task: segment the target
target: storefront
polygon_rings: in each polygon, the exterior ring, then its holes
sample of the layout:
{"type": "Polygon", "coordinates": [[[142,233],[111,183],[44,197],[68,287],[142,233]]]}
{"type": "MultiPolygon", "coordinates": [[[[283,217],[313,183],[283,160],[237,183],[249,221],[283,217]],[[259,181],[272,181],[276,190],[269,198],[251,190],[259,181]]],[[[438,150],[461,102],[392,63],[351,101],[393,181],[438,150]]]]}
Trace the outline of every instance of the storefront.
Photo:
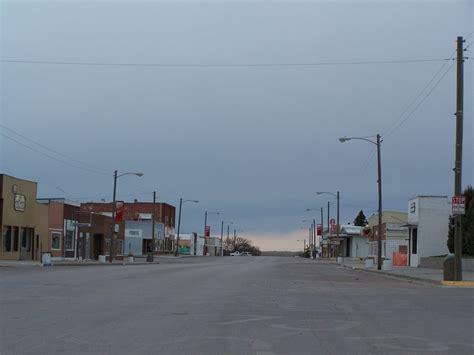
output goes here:
{"type": "Polygon", "coordinates": [[[48,207],[37,202],[37,183],[30,181],[15,178],[4,174],[0,174],[0,227],[2,232],[1,237],[0,259],[17,260],[32,260],[41,261],[41,253],[49,251],[50,247],[48,241],[48,207]]]}

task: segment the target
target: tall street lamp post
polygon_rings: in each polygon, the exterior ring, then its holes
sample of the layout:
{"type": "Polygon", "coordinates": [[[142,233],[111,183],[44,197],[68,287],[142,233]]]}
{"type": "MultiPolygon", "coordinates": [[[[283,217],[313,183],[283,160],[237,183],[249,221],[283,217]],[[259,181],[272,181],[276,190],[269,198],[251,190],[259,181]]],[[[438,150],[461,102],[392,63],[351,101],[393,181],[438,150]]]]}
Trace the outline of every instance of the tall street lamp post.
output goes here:
{"type": "Polygon", "coordinates": [[[381,164],[381,144],[382,140],[380,134],[376,134],[376,141],[373,141],[364,137],[345,137],[339,138],[339,142],[345,142],[351,140],[361,140],[366,141],[373,144],[377,146],[377,168],[378,180],[377,178],[378,186],[378,219],[377,242],[378,246],[377,259],[377,269],[380,270],[382,269],[382,187],[381,164]]]}
{"type": "Polygon", "coordinates": [[[111,234],[109,250],[109,259],[110,263],[112,263],[113,257],[115,238],[115,223],[116,203],[116,193],[117,179],[123,176],[128,175],[134,175],[140,177],[144,175],[143,173],[129,172],[118,174],[118,170],[115,170],[114,173],[113,197],[112,206],[112,213],[111,234]]]}
{"type": "Polygon", "coordinates": [[[198,202],[200,201],[196,200],[184,200],[184,202],[182,198],[180,198],[179,210],[178,219],[177,237],[176,241],[175,256],[178,256],[179,254],[179,241],[180,231],[181,215],[182,205],[187,202],[199,203],[198,202]]]}
{"type": "MultiPolygon", "coordinates": [[[[312,211],[320,211],[321,215],[321,241],[323,237],[322,232],[323,234],[323,207],[320,207],[320,209],[316,208],[310,208],[306,209],[307,212],[312,211]]],[[[316,224],[315,219],[313,219],[314,231],[314,238],[315,248],[316,246],[317,232],[317,228],[316,224]]],[[[320,249],[321,249],[320,252],[322,253],[321,245],[319,245],[320,249]]]]}
{"type": "MultiPolygon", "coordinates": [[[[335,197],[337,201],[337,216],[336,218],[337,220],[336,225],[337,223],[336,230],[336,236],[338,243],[340,243],[339,237],[340,223],[340,193],[338,190],[336,193],[328,192],[316,192],[317,195],[326,194],[328,194],[335,197]]],[[[340,244],[339,244],[338,249],[339,251],[338,256],[340,256],[340,244]]],[[[329,229],[329,224],[328,227],[329,229]]]]}

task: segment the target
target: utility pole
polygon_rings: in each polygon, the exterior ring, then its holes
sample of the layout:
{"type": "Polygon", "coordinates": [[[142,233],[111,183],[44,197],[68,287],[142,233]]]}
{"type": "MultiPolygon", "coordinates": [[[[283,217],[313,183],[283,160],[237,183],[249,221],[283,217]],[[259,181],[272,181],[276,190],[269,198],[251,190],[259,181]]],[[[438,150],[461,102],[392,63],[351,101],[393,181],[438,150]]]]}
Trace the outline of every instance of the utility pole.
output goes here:
{"type": "Polygon", "coordinates": [[[339,245],[338,244],[338,249],[339,251],[338,256],[342,256],[341,253],[341,242],[339,238],[339,231],[340,225],[339,227],[340,219],[340,194],[338,190],[336,195],[337,203],[337,223],[336,234],[339,245]]]}
{"type": "Polygon", "coordinates": [[[382,271],[382,186],[381,163],[381,137],[378,133],[376,137],[377,139],[376,143],[377,147],[378,179],[378,232],[377,240],[378,248],[377,269],[382,271]]]}
{"type": "MultiPolygon", "coordinates": [[[[321,238],[323,241],[323,234],[324,226],[323,211],[323,207],[320,208],[321,218],[321,238]]],[[[322,256],[324,257],[323,253],[322,256]]],[[[322,249],[321,252],[323,251],[322,249]]]]}
{"type": "Polygon", "coordinates": [[[330,203],[328,200],[327,211],[327,219],[328,237],[328,258],[330,258],[329,247],[331,239],[330,234],[330,203]]]}
{"type": "Polygon", "coordinates": [[[153,200],[152,219],[152,251],[150,261],[153,262],[154,260],[154,256],[156,243],[155,234],[155,213],[156,195],[156,191],[153,191],[153,200]]]}
{"type": "Polygon", "coordinates": [[[313,254],[317,253],[316,252],[316,233],[317,233],[316,231],[317,229],[315,220],[313,217],[313,254]]]}
{"type": "Polygon", "coordinates": [[[223,232],[224,222],[222,219],[221,226],[221,256],[225,256],[223,254],[223,232]]]}
{"type": "Polygon", "coordinates": [[[175,256],[178,256],[179,254],[179,242],[180,228],[181,216],[182,202],[183,202],[181,197],[180,200],[179,208],[178,221],[177,234],[176,243],[175,256]]]}
{"type": "Polygon", "coordinates": [[[109,255],[109,262],[112,263],[113,259],[115,237],[115,222],[116,202],[116,187],[118,175],[118,173],[116,169],[114,172],[113,197],[112,208],[112,218],[111,225],[112,223],[111,230],[110,246],[109,255]]]}
{"type": "MultiPolygon", "coordinates": [[[[456,90],[456,137],[454,179],[454,196],[462,196],[462,160],[463,138],[463,65],[464,59],[463,54],[463,37],[460,35],[457,39],[457,67],[456,90]]],[[[462,216],[458,215],[454,216],[455,220],[454,253],[455,251],[455,268],[454,277],[456,281],[462,281],[462,226],[461,224],[462,216]]]]}

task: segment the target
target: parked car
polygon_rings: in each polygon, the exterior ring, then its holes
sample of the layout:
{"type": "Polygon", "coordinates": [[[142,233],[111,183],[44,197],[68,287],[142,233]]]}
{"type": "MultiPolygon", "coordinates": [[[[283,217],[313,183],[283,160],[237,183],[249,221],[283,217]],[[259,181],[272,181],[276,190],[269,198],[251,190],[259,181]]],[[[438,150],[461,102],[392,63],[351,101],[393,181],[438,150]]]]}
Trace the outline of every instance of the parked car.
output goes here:
{"type": "Polygon", "coordinates": [[[230,253],[230,256],[239,256],[242,254],[238,251],[232,253],[230,253]]]}
{"type": "Polygon", "coordinates": [[[240,254],[243,256],[251,256],[253,255],[249,252],[244,252],[240,254]]]}

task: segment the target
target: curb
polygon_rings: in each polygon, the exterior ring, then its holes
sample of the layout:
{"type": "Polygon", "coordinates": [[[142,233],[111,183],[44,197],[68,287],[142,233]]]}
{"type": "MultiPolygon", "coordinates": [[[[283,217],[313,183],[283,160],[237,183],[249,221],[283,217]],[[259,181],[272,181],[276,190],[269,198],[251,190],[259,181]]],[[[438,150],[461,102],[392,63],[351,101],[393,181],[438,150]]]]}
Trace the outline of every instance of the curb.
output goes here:
{"type": "Polygon", "coordinates": [[[444,281],[444,280],[439,283],[443,286],[460,287],[473,287],[474,289],[474,281],[444,281]]]}
{"type": "Polygon", "coordinates": [[[336,264],[345,268],[379,275],[385,277],[408,281],[413,281],[431,284],[434,285],[440,285],[440,281],[423,278],[419,277],[404,275],[390,273],[383,271],[374,270],[354,267],[342,264],[336,264]]]}
{"type": "Polygon", "coordinates": [[[70,266],[75,267],[79,267],[100,266],[130,266],[151,265],[157,265],[160,263],[158,262],[154,262],[152,263],[94,263],[74,264],[54,264],[54,262],[51,266],[47,265],[44,265],[44,267],[68,267],[70,266]]]}

